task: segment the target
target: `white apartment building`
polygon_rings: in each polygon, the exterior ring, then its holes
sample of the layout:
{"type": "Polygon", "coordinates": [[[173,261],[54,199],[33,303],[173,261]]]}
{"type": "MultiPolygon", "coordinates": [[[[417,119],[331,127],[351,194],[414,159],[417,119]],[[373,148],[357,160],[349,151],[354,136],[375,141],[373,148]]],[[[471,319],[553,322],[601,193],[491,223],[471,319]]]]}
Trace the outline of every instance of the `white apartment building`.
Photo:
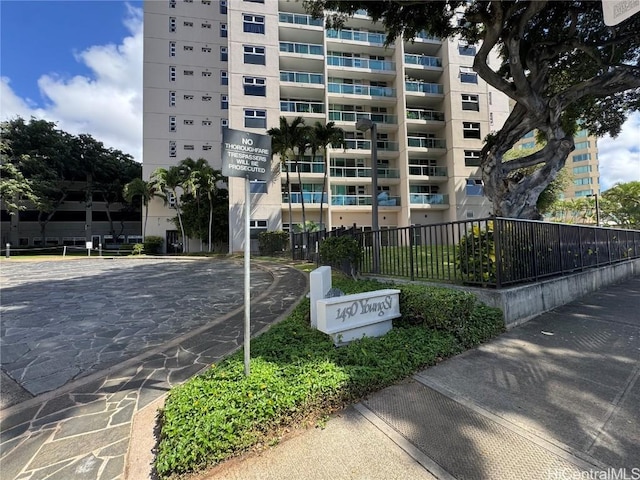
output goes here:
{"type": "MultiPolygon", "coordinates": [[[[315,159],[309,153],[300,164],[301,186],[293,164],[289,167],[293,193],[289,199],[278,161],[275,157],[271,181],[252,184],[251,231],[287,229],[302,221],[302,197],[305,203],[306,219],[319,222],[321,201],[326,228],[355,225],[370,227],[372,195],[377,194],[380,228],[438,223],[487,216],[491,206],[484,196],[478,158],[485,135],[501,128],[509,112],[508,97],[485,83],[471,68],[476,48],[452,39],[442,40],[423,34],[413,42],[398,41],[386,48],[384,28],[371,22],[364,11],[350,19],[341,31],[325,30],[323,20],[314,20],[305,13],[301,0],[150,0],[144,2],[144,141],[143,178],[147,179],[158,166],[168,167],[187,157],[207,159],[214,168],[221,168],[221,127],[263,134],[270,128],[279,126],[279,117],[303,117],[308,125],[332,121],[345,131],[347,147],[330,149],[327,194],[322,195],[324,164],[320,153],[315,159]],[[371,132],[359,132],[354,125],[362,116],[371,119],[377,126],[378,192],[372,192],[371,165],[372,145],[371,132]],[[289,220],[289,201],[293,212],[289,220]]],[[[244,179],[230,179],[230,251],[243,250],[243,227],[244,179]]],[[[169,220],[176,212],[157,199],[150,205],[147,234],[164,236],[170,244],[178,235],[169,220]]]]}

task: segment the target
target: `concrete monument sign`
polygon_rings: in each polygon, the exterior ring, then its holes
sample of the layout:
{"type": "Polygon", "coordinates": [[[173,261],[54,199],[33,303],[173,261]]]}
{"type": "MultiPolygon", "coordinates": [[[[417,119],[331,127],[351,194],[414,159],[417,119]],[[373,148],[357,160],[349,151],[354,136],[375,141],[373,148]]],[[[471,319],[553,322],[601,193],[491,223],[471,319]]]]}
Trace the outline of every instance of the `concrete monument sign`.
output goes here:
{"type": "Polygon", "coordinates": [[[336,346],[345,345],[364,336],[375,337],[385,335],[392,327],[392,320],[401,316],[399,306],[399,289],[385,289],[357,294],[337,296],[326,298],[331,289],[331,268],[324,266],[311,272],[310,277],[311,326],[331,336],[336,346]]]}

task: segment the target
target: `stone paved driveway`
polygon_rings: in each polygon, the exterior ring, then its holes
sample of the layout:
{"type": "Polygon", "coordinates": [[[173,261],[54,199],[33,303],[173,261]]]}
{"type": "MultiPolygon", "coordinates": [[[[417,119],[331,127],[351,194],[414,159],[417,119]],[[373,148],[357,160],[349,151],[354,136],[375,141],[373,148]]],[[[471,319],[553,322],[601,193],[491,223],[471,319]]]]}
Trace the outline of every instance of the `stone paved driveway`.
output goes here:
{"type": "MultiPolygon", "coordinates": [[[[243,270],[240,264],[227,260],[196,259],[192,260],[146,259],[126,259],[122,258],[30,263],[3,263],[1,276],[0,335],[0,358],[3,371],[34,396],[59,388],[69,382],[107,368],[166,343],[172,339],[203,325],[210,319],[220,317],[243,303],[243,270]]],[[[253,291],[263,291],[271,283],[272,277],[264,270],[254,269],[251,278],[253,291]]]]}

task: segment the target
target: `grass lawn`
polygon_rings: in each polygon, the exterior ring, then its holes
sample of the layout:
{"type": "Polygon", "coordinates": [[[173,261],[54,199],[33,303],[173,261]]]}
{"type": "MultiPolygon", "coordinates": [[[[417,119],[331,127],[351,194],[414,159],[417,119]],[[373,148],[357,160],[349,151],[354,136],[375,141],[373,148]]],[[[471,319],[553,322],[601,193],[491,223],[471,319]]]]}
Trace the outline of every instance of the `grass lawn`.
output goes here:
{"type": "MultiPolygon", "coordinates": [[[[503,331],[502,311],[477,304],[474,295],[453,290],[413,285],[398,285],[401,290],[400,308],[403,315],[388,334],[379,338],[364,338],[344,347],[336,348],[328,336],[309,327],[309,301],[304,299],[288,317],[251,342],[251,376],[244,376],[243,351],[239,352],[171,391],[161,414],[160,438],[155,464],[159,477],[170,477],[210,466],[246,452],[258,443],[267,444],[277,443],[279,431],[284,427],[295,425],[310,418],[323,418],[328,414],[358,400],[367,394],[397,382],[423,367],[431,365],[492,337],[503,331]]],[[[381,284],[373,281],[358,281],[336,276],[332,284],[346,293],[357,293],[381,288],[381,284]]]]}

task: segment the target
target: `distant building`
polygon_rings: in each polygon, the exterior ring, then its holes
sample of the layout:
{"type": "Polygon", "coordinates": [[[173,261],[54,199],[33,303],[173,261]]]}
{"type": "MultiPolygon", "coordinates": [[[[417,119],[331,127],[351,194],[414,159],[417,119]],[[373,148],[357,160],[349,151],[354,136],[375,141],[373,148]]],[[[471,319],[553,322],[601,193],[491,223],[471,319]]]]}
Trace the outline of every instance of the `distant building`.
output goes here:
{"type": "MultiPolygon", "coordinates": [[[[510,111],[507,97],[483,81],[472,69],[476,48],[454,39],[442,40],[424,33],[410,43],[399,40],[385,48],[386,33],[362,11],[349,20],[341,31],[324,29],[324,20],[308,17],[301,1],[154,0],[144,2],[144,109],[143,179],[148,180],[155,168],[173,166],[186,157],[207,159],[214,168],[221,168],[221,134],[224,127],[264,134],[279,123],[279,118],[302,116],[308,124],[334,122],[346,132],[347,147],[330,150],[327,194],[322,195],[323,159],[307,155],[300,165],[301,185],[291,164],[292,195],[289,199],[284,177],[275,164],[271,181],[252,185],[251,227],[254,238],[259,231],[288,229],[302,221],[302,201],[304,197],[307,220],[318,221],[322,203],[326,228],[353,225],[371,227],[371,205],[374,194],[379,200],[379,224],[382,229],[483,217],[490,213],[490,204],[484,196],[479,160],[484,136],[501,128],[510,111]],[[372,192],[370,132],[363,133],[355,128],[356,119],[367,117],[377,124],[378,192],[372,192]],[[294,213],[289,220],[289,203],[294,213]]],[[[243,179],[230,179],[230,251],[243,250],[243,179]]],[[[156,198],[150,203],[147,235],[161,235],[170,246],[179,234],[171,221],[176,211],[156,198]]]]}

